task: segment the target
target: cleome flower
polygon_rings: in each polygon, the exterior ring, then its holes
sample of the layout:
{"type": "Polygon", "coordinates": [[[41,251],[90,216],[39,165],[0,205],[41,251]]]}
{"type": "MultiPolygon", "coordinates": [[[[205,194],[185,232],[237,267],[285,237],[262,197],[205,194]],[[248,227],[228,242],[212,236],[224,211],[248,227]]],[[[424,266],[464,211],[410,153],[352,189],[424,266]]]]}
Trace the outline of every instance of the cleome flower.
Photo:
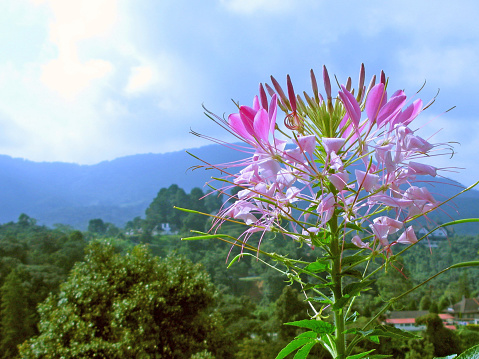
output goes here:
{"type": "Polygon", "coordinates": [[[313,246],[322,244],[314,242],[319,233],[339,233],[339,229],[353,228],[352,243],[360,248],[388,251],[390,246],[397,243],[408,244],[417,242],[412,226],[405,227],[409,220],[425,215],[440,205],[426,187],[415,184],[419,176],[433,178],[438,175],[438,169],[425,163],[432,152],[440,151],[444,146],[430,143],[418,135],[411,126],[423,110],[423,103],[419,98],[411,102],[403,90],[398,90],[388,97],[386,76],[382,73],[380,82],[376,85],[374,75],[368,88],[364,87],[365,71],[362,65],[358,89],[351,89],[351,78],[334,93],[327,70],[323,67],[324,96],[319,92],[315,75],[311,69],[312,94],[296,95],[289,75],[287,79],[287,97],[277,81],[272,76],[272,86],[260,84],[260,94],[254,97],[252,107],[238,105],[238,112],[229,115],[226,121],[214,115],[213,119],[245,144],[249,154],[242,162],[221,165],[229,185],[217,190],[227,194],[231,187],[238,185],[241,189],[234,198],[224,205],[213,224],[212,231],[217,231],[225,220],[243,221],[246,226],[242,239],[246,242],[253,233],[275,231],[313,246]],[[281,110],[284,114],[284,126],[277,121],[281,110]],[[226,170],[222,167],[241,168],[238,172],[226,170]]]}

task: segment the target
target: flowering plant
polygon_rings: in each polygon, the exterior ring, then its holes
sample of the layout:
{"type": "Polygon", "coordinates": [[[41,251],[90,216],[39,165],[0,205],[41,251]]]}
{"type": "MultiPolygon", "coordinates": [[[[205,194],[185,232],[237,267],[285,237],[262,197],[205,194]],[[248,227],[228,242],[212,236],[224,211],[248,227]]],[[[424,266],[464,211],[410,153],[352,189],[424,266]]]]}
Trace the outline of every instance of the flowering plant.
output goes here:
{"type": "MultiPolygon", "coordinates": [[[[351,312],[354,299],[373,284],[373,275],[419,241],[410,222],[431,212],[447,201],[439,202],[422,183],[424,177],[438,177],[438,169],[424,162],[428,157],[452,152],[450,144],[433,144],[421,137],[412,126],[416,117],[427,108],[420,99],[410,100],[401,89],[388,96],[386,75],[382,71],[378,83],[373,75],[369,86],[365,87],[365,70],[362,64],[357,89],[352,89],[351,77],[334,93],[326,67],[322,68],[325,97],[319,92],[315,73],[311,70],[312,94],[297,95],[288,74],[286,95],[278,82],[271,76],[272,86],[260,84],[259,95],[254,97],[252,107],[238,105],[238,111],[225,119],[206,111],[209,117],[245,144],[228,145],[250,154],[245,160],[216,166],[225,176],[218,179],[227,184],[216,190],[232,197],[213,218],[211,231],[187,239],[219,238],[241,248],[241,253],[233,259],[232,263],[250,251],[267,256],[287,267],[284,273],[290,281],[300,284],[312,310],[312,318],[285,324],[310,329],[297,337],[278,354],[279,359],[297,350],[295,358],[305,358],[314,345],[319,344],[329,351],[333,358],[381,358],[386,356],[365,353],[352,355],[353,349],[362,339],[378,341],[378,337],[416,337],[396,328],[381,325],[374,327],[377,318],[393,303],[424,283],[401,295],[388,301],[380,312],[362,327],[354,327],[356,314],[351,312]],[[260,233],[260,243],[267,232],[283,235],[317,250],[318,256],[313,263],[265,252],[247,242],[254,233],[260,233]],[[237,239],[218,233],[225,220],[245,224],[245,231],[237,239]],[[326,310],[332,311],[333,322],[326,321],[322,313],[326,310]],[[394,255],[391,248],[398,244],[408,246],[394,255]],[[234,197],[228,192],[233,186],[242,188],[234,197]],[[285,113],[284,126],[277,122],[280,111],[285,113]],[[237,174],[230,170],[237,167],[241,168],[237,174]],[[382,259],[382,264],[377,264],[376,258],[382,259]]],[[[443,271],[462,266],[478,265],[478,261],[453,265],[443,271]]],[[[477,220],[471,219],[445,223],[437,227],[477,220]]]]}

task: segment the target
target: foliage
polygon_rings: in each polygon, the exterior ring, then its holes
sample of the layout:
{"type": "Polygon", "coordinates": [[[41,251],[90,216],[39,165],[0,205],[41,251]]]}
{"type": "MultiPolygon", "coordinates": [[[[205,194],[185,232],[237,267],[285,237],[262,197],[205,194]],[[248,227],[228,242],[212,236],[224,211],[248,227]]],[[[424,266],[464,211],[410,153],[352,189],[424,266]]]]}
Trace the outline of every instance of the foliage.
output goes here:
{"type": "Polygon", "coordinates": [[[434,312],[427,315],[416,319],[416,324],[426,324],[427,328],[425,334],[426,339],[434,345],[434,355],[440,357],[460,353],[461,349],[459,340],[454,332],[444,327],[441,319],[434,312]]]}
{"type": "Polygon", "coordinates": [[[215,338],[220,326],[217,318],[208,313],[208,309],[213,303],[214,289],[207,275],[198,265],[194,265],[180,257],[169,257],[162,260],[149,254],[146,248],[138,246],[125,255],[117,253],[112,245],[95,242],[89,245],[85,261],[76,265],[57,295],[51,295],[40,307],[40,335],[23,344],[19,350],[23,358],[47,358],[51,357],[76,358],[188,358],[193,354],[207,349],[214,354],[221,351],[215,338]]]}

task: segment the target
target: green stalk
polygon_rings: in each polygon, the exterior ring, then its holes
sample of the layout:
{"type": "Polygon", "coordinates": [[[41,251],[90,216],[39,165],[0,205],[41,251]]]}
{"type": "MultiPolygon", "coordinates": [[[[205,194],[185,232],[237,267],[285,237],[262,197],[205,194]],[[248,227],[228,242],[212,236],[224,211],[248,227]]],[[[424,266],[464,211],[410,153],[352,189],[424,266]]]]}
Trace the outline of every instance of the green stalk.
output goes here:
{"type": "MultiPolygon", "coordinates": [[[[342,296],[341,256],[342,254],[338,232],[337,221],[337,216],[335,213],[329,222],[332,235],[331,248],[332,257],[331,262],[331,273],[333,285],[332,287],[334,302],[335,304],[342,296]]],[[[335,358],[340,359],[344,359],[346,350],[345,331],[345,325],[344,308],[340,308],[333,311],[336,330],[335,335],[336,353],[337,353],[335,358]]]]}

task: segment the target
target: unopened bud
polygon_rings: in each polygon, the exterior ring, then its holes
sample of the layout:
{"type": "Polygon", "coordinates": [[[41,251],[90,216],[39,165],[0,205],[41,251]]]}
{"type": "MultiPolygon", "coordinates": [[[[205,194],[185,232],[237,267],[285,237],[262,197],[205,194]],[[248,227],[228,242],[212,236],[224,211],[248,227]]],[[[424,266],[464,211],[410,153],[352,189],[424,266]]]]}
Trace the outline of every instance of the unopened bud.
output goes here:
{"type": "Polygon", "coordinates": [[[386,85],[386,76],[383,70],[381,70],[380,81],[382,83],[385,85],[386,85]]]}
{"type": "Polygon", "coordinates": [[[365,74],[365,67],[363,62],[361,65],[359,76],[358,92],[357,97],[357,101],[360,102],[361,102],[364,88],[365,74]]]}
{"type": "Polygon", "coordinates": [[[271,97],[275,94],[277,93],[267,84],[265,84],[266,89],[271,97]]]}
{"type": "Polygon", "coordinates": [[[290,104],[289,101],[285,95],[284,92],[279,84],[276,79],[272,76],[271,75],[271,79],[274,87],[282,103],[287,109],[291,110],[290,104]]]}
{"type": "Polygon", "coordinates": [[[351,77],[348,77],[346,84],[346,86],[345,86],[348,91],[351,92],[351,90],[352,82],[351,77]]]}
{"type": "Polygon", "coordinates": [[[292,112],[296,112],[297,108],[296,103],[296,99],[293,87],[289,74],[287,76],[287,82],[288,94],[291,107],[292,112]]]}
{"type": "Polygon", "coordinates": [[[319,98],[319,93],[316,78],[314,74],[314,71],[311,69],[310,71],[312,87],[314,96],[317,104],[319,104],[320,103],[319,98]]]}
{"type": "Polygon", "coordinates": [[[261,104],[263,108],[267,111],[268,111],[268,105],[267,96],[262,83],[260,83],[259,86],[259,91],[261,104]]]}
{"type": "Polygon", "coordinates": [[[332,99],[331,94],[331,84],[330,79],[326,66],[323,66],[323,79],[326,93],[328,101],[331,99],[332,99]]]}

